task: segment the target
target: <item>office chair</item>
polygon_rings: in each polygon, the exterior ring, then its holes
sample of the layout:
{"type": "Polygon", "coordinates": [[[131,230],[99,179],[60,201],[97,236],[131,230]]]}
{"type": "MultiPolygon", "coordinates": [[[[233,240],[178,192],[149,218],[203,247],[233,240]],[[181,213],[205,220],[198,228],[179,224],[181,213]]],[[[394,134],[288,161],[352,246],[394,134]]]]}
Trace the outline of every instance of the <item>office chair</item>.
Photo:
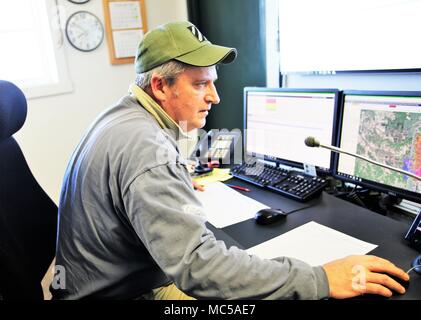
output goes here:
{"type": "Polygon", "coordinates": [[[25,96],[19,88],[10,82],[0,80],[0,300],[31,299],[43,299],[41,281],[54,257],[57,221],[57,207],[39,185],[33,175],[18,144],[12,135],[20,129],[25,121],[27,113],[27,104],[25,96]]]}

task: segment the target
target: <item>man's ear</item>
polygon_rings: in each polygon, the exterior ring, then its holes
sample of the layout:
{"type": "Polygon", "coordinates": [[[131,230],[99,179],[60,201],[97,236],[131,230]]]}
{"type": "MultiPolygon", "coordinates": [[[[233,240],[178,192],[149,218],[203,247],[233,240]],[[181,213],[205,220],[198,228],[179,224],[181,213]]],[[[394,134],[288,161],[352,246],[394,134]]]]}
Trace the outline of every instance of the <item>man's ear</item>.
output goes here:
{"type": "Polygon", "coordinates": [[[165,92],[166,81],[161,77],[155,74],[153,74],[151,80],[151,90],[154,97],[160,102],[164,102],[167,98],[165,92]]]}

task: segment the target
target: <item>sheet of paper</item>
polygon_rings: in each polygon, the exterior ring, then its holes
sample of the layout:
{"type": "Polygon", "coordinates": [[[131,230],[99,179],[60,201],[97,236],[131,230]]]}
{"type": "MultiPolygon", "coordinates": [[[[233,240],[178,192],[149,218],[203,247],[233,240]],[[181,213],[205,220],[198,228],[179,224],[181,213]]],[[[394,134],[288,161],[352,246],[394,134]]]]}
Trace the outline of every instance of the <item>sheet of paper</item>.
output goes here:
{"type": "Polygon", "coordinates": [[[140,29],[136,30],[113,31],[113,38],[115,50],[115,54],[116,58],[120,58],[131,57],[135,56],[138,45],[143,36],[143,31],[140,29]]]}
{"type": "Polygon", "coordinates": [[[141,28],[142,24],[140,6],[139,2],[129,1],[121,1],[117,2],[110,2],[109,5],[111,21],[111,28],[114,30],[120,29],[141,28]]]}
{"type": "Polygon", "coordinates": [[[321,265],[333,260],[342,258],[349,255],[361,255],[366,254],[378,246],[365,242],[315,222],[311,221],[286,233],[258,245],[247,250],[248,253],[256,255],[262,258],[271,259],[281,256],[285,256],[299,259],[306,262],[311,265],[316,266],[321,265]]]}
{"type": "Polygon", "coordinates": [[[212,183],[219,181],[226,181],[234,177],[229,173],[231,169],[214,168],[211,174],[203,176],[199,176],[192,178],[201,185],[206,186],[212,183]]]}
{"type": "Polygon", "coordinates": [[[205,191],[202,192],[196,191],[197,196],[203,205],[207,216],[207,220],[216,227],[221,228],[252,218],[256,212],[263,208],[269,207],[255,200],[243,195],[220,182],[216,182],[206,186],[205,191]]]}

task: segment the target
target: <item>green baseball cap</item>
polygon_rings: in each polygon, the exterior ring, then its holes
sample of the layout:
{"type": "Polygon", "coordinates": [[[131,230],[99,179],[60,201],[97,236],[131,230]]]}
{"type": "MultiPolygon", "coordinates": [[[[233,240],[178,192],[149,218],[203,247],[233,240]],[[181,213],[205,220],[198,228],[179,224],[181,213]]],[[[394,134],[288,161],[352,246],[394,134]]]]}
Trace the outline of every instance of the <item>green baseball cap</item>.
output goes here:
{"type": "Polygon", "coordinates": [[[136,53],[135,66],[136,73],[142,73],[150,70],[173,59],[194,66],[202,67],[211,66],[220,63],[230,63],[236,58],[237,52],[235,48],[231,48],[215,45],[208,41],[196,27],[191,22],[173,22],[162,25],[146,33],[144,37],[140,43],[136,53]]]}

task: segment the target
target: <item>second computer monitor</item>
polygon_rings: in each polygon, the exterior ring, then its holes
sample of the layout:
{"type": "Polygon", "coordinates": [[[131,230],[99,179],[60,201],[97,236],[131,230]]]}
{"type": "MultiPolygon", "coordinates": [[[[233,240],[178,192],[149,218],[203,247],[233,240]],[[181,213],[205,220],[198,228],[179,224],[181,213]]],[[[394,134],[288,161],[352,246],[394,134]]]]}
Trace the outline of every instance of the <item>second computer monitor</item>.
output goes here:
{"type": "Polygon", "coordinates": [[[326,144],[335,144],[336,118],[338,98],[338,89],[302,89],[260,88],[246,87],[244,91],[245,141],[245,150],[247,155],[257,156],[283,164],[302,168],[304,163],[315,166],[320,171],[330,172],[332,165],[332,156],[330,151],[318,148],[310,148],[304,145],[304,140],[311,135],[326,144]]]}
{"type": "MultiPolygon", "coordinates": [[[[421,92],[353,91],[344,91],[338,138],[339,147],[347,151],[352,152],[370,159],[416,175],[421,177],[421,92]]],[[[343,180],[363,185],[394,195],[421,203],[421,182],[404,174],[387,169],[350,156],[340,154],[334,172],[335,176],[343,180]]]]}

